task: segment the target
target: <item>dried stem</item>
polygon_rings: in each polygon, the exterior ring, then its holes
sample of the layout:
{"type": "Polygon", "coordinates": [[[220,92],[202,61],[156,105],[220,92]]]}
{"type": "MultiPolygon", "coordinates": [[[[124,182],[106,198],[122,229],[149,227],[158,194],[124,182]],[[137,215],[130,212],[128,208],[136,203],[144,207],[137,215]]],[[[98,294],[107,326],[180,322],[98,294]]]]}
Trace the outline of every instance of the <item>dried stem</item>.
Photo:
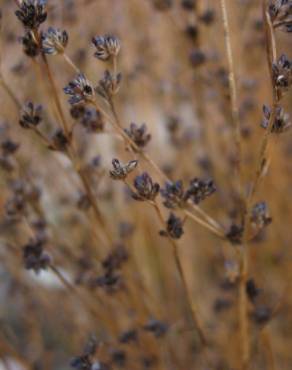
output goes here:
{"type": "MultiPolygon", "coordinates": [[[[190,293],[186,279],[181,261],[179,256],[177,243],[170,237],[168,238],[172,246],[172,248],[175,264],[181,280],[183,286],[184,292],[190,311],[194,327],[197,329],[200,340],[203,346],[207,346],[207,340],[201,323],[198,317],[198,311],[194,303],[190,293]]],[[[164,228],[165,226],[165,222],[159,207],[156,202],[150,202],[154,207],[159,218],[164,228]]]]}

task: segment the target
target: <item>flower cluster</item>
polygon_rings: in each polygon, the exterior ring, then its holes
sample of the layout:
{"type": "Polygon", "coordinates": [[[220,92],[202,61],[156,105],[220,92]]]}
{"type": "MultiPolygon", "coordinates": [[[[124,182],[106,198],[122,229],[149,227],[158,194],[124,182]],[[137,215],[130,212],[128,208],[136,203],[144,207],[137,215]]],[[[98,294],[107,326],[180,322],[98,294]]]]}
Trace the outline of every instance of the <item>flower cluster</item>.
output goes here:
{"type": "Polygon", "coordinates": [[[121,72],[116,75],[111,74],[108,70],[106,70],[103,77],[99,82],[98,86],[96,88],[96,92],[105,99],[108,100],[117,93],[120,87],[120,86],[122,78],[121,72]]]}
{"type": "Polygon", "coordinates": [[[112,179],[117,180],[125,180],[129,173],[130,173],[137,167],[138,161],[136,160],[132,160],[128,162],[128,163],[124,165],[117,159],[114,159],[112,160],[113,170],[110,170],[110,175],[112,179]]]}
{"type": "Polygon", "coordinates": [[[287,32],[292,32],[292,1],[290,0],[272,0],[268,8],[269,14],[273,23],[274,27],[279,27],[283,30],[287,32]]]}
{"type": "Polygon", "coordinates": [[[119,272],[123,265],[128,259],[128,253],[124,246],[125,245],[117,245],[113,251],[109,253],[109,255],[102,261],[103,274],[92,281],[91,285],[105,288],[108,292],[112,292],[111,293],[119,287],[121,282],[121,275],[119,272]]]}
{"type": "Polygon", "coordinates": [[[43,240],[41,240],[35,239],[37,240],[32,240],[27,244],[23,247],[23,258],[25,266],[25,268],[29,270],[31,269],[35,271],[36,272],[38,272],[43,269],[47,269],[51,262],[51,258],[44,250],[44,244],[43,240]]]}
{"type": "Polygon", "coordinates": [[[31,102],[27,102],[23,107],[21,111],[20,116],[21,116],[19,122],[22,127],[27,129],[36,127],[37,126],[41,123],[42,119],[42,112],[43,110],[41,105],[35,105],[31,102]]]}
{"type": "Polygon", "coordinates": [[[120,42],[117,37],[109,35],[104,35],[106,36],[97,36],[93,38],[92,37],[92,42],[94,45],[96,49],[94,56],[98,59],[103,61],[107,61],[113,57],[115,57],[119,54],[120,48],[120,42]]]}
{"type": "Polygon", "coordinates": [[[250,218],[252,224],[258,228],[261,229],[267,226],[272,222],[272,218],[270,217],[267,205],[265,202],[260,202],[258,203],[257,203],[253,206],[250,218]]]}
{"type": "Polygon", "coordinates": [[[94,97],[94,90],[90,83],[86,78],[84,74],[80,73],[76,77],[73,81],[70,81],[68,85],[63,89],[66,95],[69,95],[70,97],[68,101],[71,105],[88,102],[92,101],[94,97]]]}
{"type": "MultiPolygon", "coordinates": [[[[275,109],[275,113],[274,122],[272,123],[271,132],[274,133],[282,133],[286,131],[291,128],[291,124],[290,117],[289,115],[285,113],[283,108],[279,106],[278,105],[275,109]]],[[[271,112],[272,112],[271,108],[265,105],[263,107],[263,113],[264,117],[262,121],[261,126],[266,129],[267,129],[270,123],[271,116],[271,112]]]]}
{"type": "Polygon", "coordinates": [[[48,31],[46,33],[42,33],[42,49],[45,54],[54,55],[60,54],[64,53],[64,51],[68,43],[69,36],[66,30],[62,30],[56,29],[52,27],[49,27],[48,31]]]}
{"type": "Polygon", "coordinates": [[[36,41],[33,35],[32,31],[28,30],[21,39],[23,48],[23,52],[29,57],[33,58],[35,57],[39,54],[40,50],[39,44],[36,41]]]}
{"type": "Polygon", "coordinates": [[[76,106],[72,106],[71,111],[70,109],[71,116],[85,128],[87,132],[91,133],[95,133],[103,131],[104,126],[104,122],[102,114],[100,111],[94,108],[87,107],[83,105],[74,105],[76,106]]]}
{"type": "Polygon", "coordinates": [[[291,86],[292,82],[292,63],[284,53],[283,55],[281,55],[277,62],[273,63],[272,68],[272,73],[274,85],[278,93],[279,97],[281,97],[284,92],[288,90],[291,86]]]}
{"type": "Polygon", "coordinates": [[[146,124],[142,124],[140,127],[134,123],[131,123],[129,128],[127,128],[124,130],[131,140],[135,143],[137,147],[141,148],[141,149],[145,147],[151,139],[151,134],[147,133],[147,128],[146,124]]]}
{"type": "Polygon", "coordinates": [[[178,239],[182,236],[184,232],[183,227],[183,223],[181,219],[173,214],[174,213],[170,213],[169,217],[167,221],[167,229],[165,230],[160,231],[160,235],[163,236],[167,236],[173,239],[178,239]]]}
{"type": "Polygon", "coordinates": [[[13,156],[17,150],[18,150],[20,145],[17,143],[8,138],[6,138],[1,142],[0,147],[1,152],[0,157],[0,168],[1,168],[6,171],[10,172],[14,170],[14,165],[13,156]]]}
{"type": "Polygon", "coordinates": [[[134,186],[136,190],[136,192],[132,194],[132,198],[139,201],[152,201],[155,199],[159,192],[160,187],[158,183],[155,183],[147,172],[145,172],[135,178],[134,182],[134,186]]]}
{"type": "Polygon", "coordinates": [[[37,29],[40,25],[42,23],[46,20],[47,16],[46,7],[46,0],[19,0],[19,9],[15,11],[15,14],[19,20],[23,23],[24,27],[33,30],[37,29]]]}
{"type": "Polygon", "coordinates": [[[216,190],[213,180],[203,180],[198,178],[194,178],[194,179],[190,181],[190,183],[189,187],[186,192],[186,195],[185,195],[187,199],[191,199],[195,204],[198,204],[205,199],[213,194],[216,190]]]}
{"type": "Polygon", "coordinates": [[[179,180],[175,182],[168,182],[165,184],[165,188],[161,189],[161,194],[163,198],[165,198],[164,202],[163,203],[166,208],[174,209],[177,208],[182,208],[185,206],[186,202],[185,193],[182,180],[179,180]]]}

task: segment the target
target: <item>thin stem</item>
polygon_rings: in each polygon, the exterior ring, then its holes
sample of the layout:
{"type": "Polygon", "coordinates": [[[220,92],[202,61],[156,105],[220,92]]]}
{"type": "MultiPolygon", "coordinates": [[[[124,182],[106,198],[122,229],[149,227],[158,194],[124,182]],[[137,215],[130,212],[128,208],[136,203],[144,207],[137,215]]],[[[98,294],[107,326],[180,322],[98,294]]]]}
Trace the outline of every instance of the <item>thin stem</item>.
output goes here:
{"type": "MultiPolygon", "coordinates": [[[[201,342],[203,346],[207,346],[207,340],[201,323],[198,317],[197,309],[193,301],[190,293],[188,287],[182,264],[179,255],[178,250],[178,246],[174,240],[170,236],[168,238],[172,246],[172,248],[175,264],[181,280],[183,287],[185,295],[190,311],[194,327],[197,329],[199,336],[201,342]]],[[[165,227],[165,222],[163,218],[162,214],[156,202],[151,202],[151,203],[155,209],[158,216],[163,226],[165,227]]]]}
{"type": "Polygon", "coordinates": [[[52,74],[49,64],[45,55],[43,53],[42,55],[42,59],[43,59],[46,71],[48,77],[52,88],[53,96],[54,101],[58,111],[59,115],[61,119],[65,135],[69,137],[69,134],[70,130],[63,112],[60,101],[58,96],[58,92],[56,86],[55,81],[52,74]]]}
{"type": "Polygon", "coordinates": [[[231,42],[230,34],[231,34],[229,22],[227,9],[226,0],[220,0],[223,20],[225,44],[228,62],[229,76],[229,85],[231,97],[232,117],[234,125],[234,137],[236,149],[236,169],[238,177],[238,181],[237,182],[239,195],[241,196],[242,200],[244,199],[242,187],[242,154],[241,135],[240,124],[239,111],[239,107],[237,93],[237,88],[236,84],[234,63],[231,42]]]}
{"type": "Polygon", "coordinates": [[[10,88],[9,86],[4,79],[4,78],[1,71],[0,74],[0,83],[10,98],[14,103],[18,109],[19,111],[21,108],[22,107],[20,102],[14,93],[10,88]]]}
{"type": "Polygon", "coordinates": [[[206,228],[214,234],[220,238],[221,238],[225,239],[225,235],[223,232],[219,231],[211,225],[207,223],[203,220],[199,218],[195,215],[189,211],[187,210],[183,210],[184,214],[189,218],[193,220],[197,223],[206,228]]]}
{"type": "Polygon", "coordinates": [[[67,64],[77,73],[80,73],[80,70],[76,65],[66,53],[63,53],[62,55],[67,64]]]}

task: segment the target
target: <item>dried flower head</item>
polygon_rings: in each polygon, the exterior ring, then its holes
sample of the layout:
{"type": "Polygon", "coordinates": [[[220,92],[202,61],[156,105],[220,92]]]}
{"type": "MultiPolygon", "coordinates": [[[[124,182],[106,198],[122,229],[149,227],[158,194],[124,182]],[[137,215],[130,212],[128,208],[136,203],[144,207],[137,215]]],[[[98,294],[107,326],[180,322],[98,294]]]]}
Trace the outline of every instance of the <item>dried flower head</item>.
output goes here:
{"type": "Polygon", "coordinates": [[[91,108],[83,105],[76,105],[71,107],[70,112],[71,116],[78,122],[90,133],[97,133],[103,131],[104,127],[104,122],[103,117],[100,111],[95,108],[91,108]]]}
{"type": "Polygon", "coordinates": [[[197,178],[193,178],[195,179],[191,180],[185,196],[187,199],[191,199],[195,204],[198,204],[205,199],[213,194],[216,190],[213,180],[204,180],[197,178]]]}
{"type": "MultiPolygon", "coordinates": [[[[146,124],[142,124],[140,127],[134,123],[131,123],[129,128],[125,129],[124,131],[139,148],[143,148],[147,145],[151,138],[151,134],[147,133],[147,128],[146,124]]],[[[135,151],[135,148],[131,148],[134,149],[135,151]]]]}
{"type": "Polygon", "coordinates": [[[52,145],[51,145],[50,149],[64,152],[67,150],[67,146],[69,142],[69,140],[62,129],[57,129],[52,136],[51,141],[52,145]]]}
{"type": "Polygon", "coordinates": [[[235,245],[237,244],[241,244],[242,240],[243,232],[243,227],[236,224],[232,224],[230,227],[229,231],[226,234],[227,239],[233,244],[235,245]]]}
{"type": "Polygon", "coordinates": [[[157,338],[163,337],[167,333],[169,328],[167,323],[160,321],[156,319],[150,319],[143,327],[144,330],[151,333],[157,338]]]}
{"type": "Polygon", "coordinates": [[[5,139],[7,140],[2,141],[0,147],[1,147],[1,151],[3,156],[9,156],[14,154],[19,148],[20,144],[15,142],[10,139],[5,139]]]}
{"type": "Polygon", "coordinates": [[[171,8],[173,4],[173,0],[153,0],[153,4],[155,8],[156,9],[160,11],[164,11],[169,9],[171,8]]]}
{"type": "Polygon", "coordinates": [[[36,106],[31,102],[27,102],[23,107],[20,114],[21,116],[19,122],[22,127],[27,129],[35,127],[41,123],[42,119],[42,110],[43,110],[41,105],[36,105],[36,106]]]}
{"type": "Polygon", "coordinates": [[[291,87],[292,81],[292,63],[284,53],[283,55],[281,55],[277,62],[273,63],[272,68],[274,87],[277,89],[279,97],[281,97],[282,93],[286,91],[291,87]]]}
{"type": "Polygon", "coordinates": [[[92,358],[95,353],[97,349],[97,342],[95,337],[91,336],[84,349],[81,355],[77,356],[72,359],[70,363],[71,367],[72,367],[78,370],[92,370],[94,363],[93,365],[93,360],[92,358]]]}
{"type": "Polygon", "coordinates": [[[108,35],[104,35],[106,36],[97,36],[93,38],[92,37],[92,42],[94,45],[96,49],[96,51],[94,55],[97,59],[104,61],[108,61],[110,58],[115,57],[119,54],[120,48],[120,42],[118,38],[114,36],[108,35]]]}
{"type": "Polygon", "coordinates": [[[68,101],[71,105],[79,104],[79,103],[92,101],[94,97],[94,90],[90,83],[82,73],[81,73],[77,75],[77,77],[72,81],[70,81],[68,85],[63,89],[65,93],[66,94],[71,96],[68,101]]]}
{"type": "Polygon", "coordinates": [[[252,209],[250,220],[253,225],[260,229],[267,226],[272,222],[272,218],[270,217],[267,205],[265,202],[259,202],[254,205],[252,209]]]}
{"type": "Polygon", "coordinates": [[[152,201],[155,199],[159,192],[160,187],[158,183],[155,183],[147,172],[145,172],[135,178],[134,182],[134,186],[137,192],[132,194],[133,199],[140,201],[144,201],[148,200],[152,201]]]}
{"type": "Polygon", "coordinates": [[[114,159],[112,160],[113,170],[110,170],[110,176],[115,180],[124,180],[128,175],[130,173],[137,167],[138,161],[136,160],[132,160],[128,162],[128,163],[124,165],[117,159],[114,159]]]}
{"type": "Polygon", "coordinates": [[[255,279],[248,279],[246,283],[246,292],[249,299],[252,303],[254,303],[256,299],[259,295],[261,291],[262,290],[258,288],[254,280],[255,279]]]}
{"type": "Polygon", "coordinates": [[[290,0],[271,0],[269,5],[268,6],[268,10],[271,20],[273,23],[274,27],[280,27],[288,32],[291,32],[292,20],[292,1],[290,0]]]}
{"type": "Polygon", "coordinates": [[[177,208],[183,208],[186,202],[184,189],[183,184],[181,180],[179,180],[175,182],[168,182],[165,184],[165,188],[161,189],[161,194],[163,198],[165,198],[164,202],[163,203],[166,208],[174,209],[177,208]]]}
{"type": "MultiPolygon", "coordinates": [[[[274,120],[271,130],[272,133],[281,133],[285,132],[289,129],[291,128],[291,124],[290,117],[289,115],[285,113],[283,108],[279,106],[276,107],[276,108],[274,120]]],[[[271,115],[271,110],[272,109],[265,105],[263,107],[263,113],[264,117],[262,121],[261,126],[266,129],[267,129],[270,123],[271,115]]]]}
{"type": "Polygon", "coordinates": [[[119,90],[122,77],[121,72],[116,75],[111,74],[108,70],[105,70],[103,78],[99,81],[99,85],[96,87],[96,91],[99,95],[108,100],[109,99],[116,94],[117,94],[118,90],[119,90]]]}
{"type": "Polygon", "coordinates": [[[44,248],[43,241],[39,240],[31,240],[29,243],[24,246],[23,251],[23,257],[25,265],[25,268],[29,270],[31,269],[35,271],[36,273],[43,269],[47,269],[51,262],[51,257],[42,249],[44,248]]]}
{"type": "Polygon", "coordinates": [[[37,56],[40,52],[40,48],[33,35],[32,31],[28,30],[25,34],[21,39],[22,44],[23,48],[23,52],[29,57],[33,58],[37,56]]]}
{"type": "Polygon", "coordinates": [[[18,0],[19,9],[15,11],[15,14],[19,20],[23,23],[24,27],[28,28],[33,30],[38,28],[42,22],[43,23],[47,18],[46,5],[46,0],[18,0]]]}
{"type": "Polygon", "coordinates": [[[169,217],[167,221],[167,230],[164,230],[160,231],[160,235],[163,236],[168,236],[172,238],[173,239],[178,239],[182,236],[184,232],[183,227],[183,223],[181,219],[173,214],[174,213],[170,213],[169,217]]]}
{"type": "Polygon", "coordinates": [[[181,6],[186,10],[191,11],[189,10],[194,10],[196,8],[197,2],[196,0],[181,0],[181,6]]]}
{"type": "Polygon", "coordinates": [[[46,33],[42,33],[42,49],[45,54],[53,55],[60,54],[64,53],[64,51],[68,43],[68,34],[66,30],[62,30],[51,27],[50,27],[46,33]]]}

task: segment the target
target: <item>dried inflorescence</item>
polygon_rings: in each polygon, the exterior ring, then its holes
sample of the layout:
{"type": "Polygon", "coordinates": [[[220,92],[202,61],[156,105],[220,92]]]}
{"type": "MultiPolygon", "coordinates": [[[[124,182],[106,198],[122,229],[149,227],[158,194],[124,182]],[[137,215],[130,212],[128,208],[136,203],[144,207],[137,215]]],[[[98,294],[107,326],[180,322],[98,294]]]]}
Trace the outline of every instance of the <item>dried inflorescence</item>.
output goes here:
{"type": "Polygon", "coordinates": [[[270,3],[268,9],[269,14],[274,27],[279,27],[283,30],[287,32],[292,32],[292,1],[290,0],[270,0],[270,3]]]}
{"type": "Polygon", "coordinates": [[[169,10],[173,5],[173,0],[152,0],[154,6],[156,10],[162,11],[169,10]]]}
{"type": "Polygon", "coordinates": [[[186,204],[186,200],[185,193],[182,180],[179,180],[175,182],[168,182],[165,184],[165,188],[161,189],[161,194],[164,199],[165,199],[163,203],[166,208],[174,209],[177,208],[183,208],[186,204]]]}
{"type": "Polygon", "coordinates": [[[292,63],[289,59],[285,54],[282,54],[279,59],[275,62],[273,63],[272,68],[272,74],[274,86],[277,91],[279,98],[291,87],[292,81],[292,63]]]}
{"type": "Polygon", "coordinates": [[[138,161],[136,160],[132,160],[130,161],[126,164],[125,165],[121,163],[118,159],[114,159],[112,160],[113,170],[110,170],[110,175],[112,179],[117,180],[123,180],[127,178],[128,174],[132,172],[137,166],[138,165],[138,161]]]}
{"type": "Polygon", "coordinates": [[[153,334],[156,338],[160,338],[166,335],[169,329],[169,328],[168,324],[162,321],[155,319],[150,319],[143,327],[144,330],[153,334]]]}
{"type": "Polygon", "coordinates": [[[243,227],[234,223],[230,225],[230,227],[227,233],[226,232],[226,237],[231,243],[235,245],[240,244],[242,243],[243,229],[243,227]]]}
{"type": "Polygon", "coordinates": [[[169,217],[166,223],[167,228],[164,230],[160,231],[160,235],[163,236],[167,236],[173,239],[180,239],[184,232],[183,227],[183,221],[173,213],[170,213],[169,217]]]}
{"type": "Polygon", "coordinates": [[[47,17],[46,4],[46,0],[19,0],[19,9],[15,11],[17,18],[23,23],[24,27],[28,28],[32,30],[36,30],[46,19],[47,17]]]}
{"type": "Polygon", "coordinates": [[[93,358],[97,350],[97,342],[94,336],[91,336],[82,353],[82,354],[73,358],[70,363],[71,367],[72,367],[77,370],[92,370],[94,365],[95,365],[93,358]]]}
{"type": "MultiPolygon", "coordinates": [[[[136,124],[135,123],[131,123],[129,128],[127,128],[124,130],[131,140],[135,143],[137,147],[141,149],[145,147],[151,139],[151,134],[147,133],[147,127],[145,123],[140,126],[140,127],[136,124]]],[[[134,150],[137,148],[131,148],[134,150]]]]}
{"type": "Polygon", "coordinates": [[[73,105],[70,111],[71,116],[85,128],[87,132],[92,133],[98,133],[103,131],[105,123],[101,112],[95,108],[91,108],[83,105],[73,105]]]}
{"type": "Polygon", "coordinates": [[[44,250],[44,244],[43,240],[35,239],[36,240],[32,240],[27,244],[23,247],[23,258],[25,266],[25,268],[29,270],[34,270],[37,274],[40,270],[47,269],[51,263],[51,258],[44,250]]]}
{"type": "Polygon", "coordinates": [[[136,190],[136,193],[132,192],[132,198],[139,201],[154,201],[159,192],[160,187],[158,183],[153,182],[153,181],[150,175],[146,172],[145,172],[135,178],[134,182],[134,186],[136,190]]]}
{"type": "Polygon", "coordinates": [[[27,129],[34,128],[40,124],[42,120],[42,115],[43,109],[41,105],[35,105],[31,102],[27,102],[23,107],[20,114],[20,118],[19,122],[22,127],[27,129]]]}
{"type": "Polygon", "coordinates": [[[23,52],[29,57],[33,58],[39,55],[40,51],[40,49],[39,45],[35,39],[31,30],[28,30],[21,39],[23,47],[23,52]]]}
{"type": "Polygon", "coordinates": [[[61,151],[62,152],[66,152],[69,143],[69,139],[65,134],[63,130],[64,129],[56,129],[52,136],[51,141],[51,145],[49,148],[53,150],[61,151]]]}
{"type": "Polygon", "coordinates": [[[70,81],[68,85],[63,89],[66,95],[69,95],[70,97],[68,101],[71,105],[73,105],[81,103],[92,102],[94,99],[94,90],[90,82],[86,78],[84,74],[80,73],[79,73],[73,81],[70,81]]]}
{"type": "Polygon", "coordinates": [[[268,208],[266,203],[264,202],[257,202],[253,207],[251,213],[250,219],[251,223],[259,229],[263,229],[262,228],[267,226],[272,222],[272,218],[270,217],[268,208]]]}
{"type": "Polygon", "coordinates": [[[44,33],[42,33],[42,49],[45,54],[54,55],[60,54],[64,53],[66,47],[68,43],[69,38],[68,34],[66,30],[62,30],[51,27],[49,27],[48,31],[44,33]]]}
{"type": "Polygon", "coordinates": [[[198,204],[205,199],[213,194],[216,190],[213,180],[205,180],[197,178],[195,178],[190,181],[190,185],[186,191],[185,197],[189,200],[190,198],[193,203],[198,204]]]}
{"type": "Polygon", "coordinates": [[[278,106],[275,107],[274,122],[272,123],[270,122],[271,118],[272,110],[271,108],[265,105],[263,107],[263,113],[264,117],[262,121],[261,126],[266,129],[268,128],[270,124],[272,124],[271,131],[273,133],[281,133],[285,132],[289,129],[291,128],[291,123],[289,114],[285,113],[284,109],[282,107],[278,106]]]}
{"type": "Polygon", "coordinates": [[[103,61],[107,61],[114,57],[115,57],[119,54],[120,48],[120,42],[118,38],[114,36],[110,35],[106,35],[104,36],[97,36],[93,38],[92,37],[92,42],[94,45],[96,49],[94,56],[98,59],[103,61]]]}
{"type": "Polygon", "coordinates": [[[115,95],[116,95],[119,90],[122,78],[121,72],[116,75],[113,74],[107,70],[106,70],[102,79],[100,80],[98,85],[95,89],[98,94],[104,98],[104,99],[109,100],[115,95]]]}
{"type": "Polygon", "coordinates": [[[124,245],[121,244],[116,246],[113,251],[109,253],[109,254],[102,262],[103,273],[96,278],[91,280],[90,285],[93,287],[100,287],[105,289],[107,293],[112,293],[121,288],[122,278],[120,271],[123,266],[128,260],[128,253],[124,245]]]}

